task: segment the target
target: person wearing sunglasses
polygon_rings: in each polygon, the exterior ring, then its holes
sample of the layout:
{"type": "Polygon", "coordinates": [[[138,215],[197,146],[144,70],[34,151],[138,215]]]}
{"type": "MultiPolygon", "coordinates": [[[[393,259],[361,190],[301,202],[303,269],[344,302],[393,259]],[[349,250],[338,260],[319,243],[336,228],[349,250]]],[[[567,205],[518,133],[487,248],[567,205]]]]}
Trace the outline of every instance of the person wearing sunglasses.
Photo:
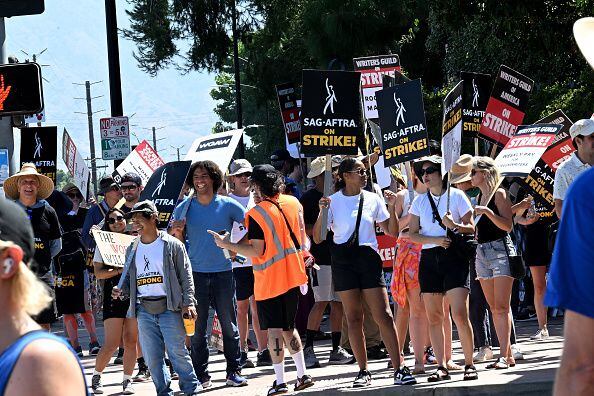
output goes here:
{"type": "Polygon", "coordinates": [[[417,160],[414,164],[415,173],[422,179],[429,191],[416,197],[413,201],[410,210],[409,234],[412,241],[423,244],[419,266],[419,282],[421,295],[424,302],[429,324],[430,339],[438,364],[437,370],[429,376],[428,382],[436,382],[450,379],[446,356],[446,338],[444,334],[444,322],[449,319],[449,309],[444,311],[444,300],[446,296],[451,308],[451,313],[457,328],[465,359],[464,380],[473,380],[478,378],[473,362],[473,335],[468,312],[470,262],[459,257],[456,251],[449,249],[451,241],[447,234],[447,229],[464,234],[474,234],[474,226],[471,203],[465,193],[452,187],[448,195],[446,182],[441,172],[442,158],[434,155],[417,160]]]}
{"type": "Polygon", "coordinates": [[[61,282],[56,287],[56,299],[58,311],[63,317],[64,325],[72,346],[77,352],[80,358],[84,355],[78,339],[78,322],[75,314],[80,315],[90,336],[89,355],[97,355],[100,348],[96,332],[95,320],[92,309],[91,288],[91,281],[86,270],[86,250],[82,244],[81,231],[87,212],[81,205],[84,201],[81,191],[74,184],[70,183],[62,188],[62,193],[66,195],[72,204],[72,210],[58,218],[64,232],[62,236],[62,250],[56,258],[55,265],[58,278],[62,280],[70,279],[74,282],[61,282]]]}
{"type": "MultiPolygon", "coordinates": [[[[112,299],[111,294],[113,287],[117,286],[124,268],[108,266],[104,263],[100,252],[96,248],[93,261],[95,276],[99,279],[104,280],[103,293],[103,317],[105,341],[98,354],[95,363],[95,367],[92,379],[92,388],[95,394],[103,394],[103,386],[101,382],[101,376],[111,357],[118,348],[123,335],[124,352],[123,357],[123,394],[134,394],[131,379],[136,361],[136,345],[138,338],[137,320],[133,317],[126,317],[130,302],[129,298],[119,299],[112,299]]],[[[117,233],[125,233],[126,227],[126,221],[124,217],[124,212],[120,209],[113,208],[108,211],[102,230],[117,233]]]]}
{"type": "Polygon", "coordinates": [[[88,210],[81,232],[82,240],[89,252],[93,254],[95,247],[95,242],[90,232],[92,227],[101,223],[104,219],[108,210],[116,205],[123,196],[119,184],[117,184],[112,176],[104,176],[99,183],[99,190],[97,195],[105,197],[102,201],[88,210]]]}
{"type": "Polygon", "coordinates": [[[389,304],[383,272],[383,262],[378,251],[378,244],[375,231],[376,223],[387,235],[396,236],[399,231],[398,218],[394,212],[396,194],[388,190],[384,194],[388,207],[378,194],[364,190],[367,183],[367,173],[364,164],[355,158],[346,158],[339,165],[335,187],[335,193],[329,197],[322,197],[319,202],[320,214],[314,225],[313,236],[316,243],[321,243],[322,211],[328,207],[328,227],[334,234],[331,240],[332,274],[335,290],[340,297],[348,324],[349,340],[360,369],[352,387],[363,387],[371,385],[371,375],[368,368],[363,327],[363,299],[369,306],[373,317],[379,326],[382,338],[389,353],[394,371],[394,383],[400,385],[416,384],[416,381],[406,366],[401,366],[397,334],[389,304]]]}
{"type": "Polygon", "coordinates": [[[122,208],[125,213],[129,212],[132,208],[138,201],[141,193],[143,189],[142,180],[139,175],[133,172],[128,172],[121,177],[120,186],[125,202],[122,208]]]}
{"type": "MultiPolygon", "coordinates": [[[[248,357],[248,343],[249,327],[248,316],[250,308],[252,312],[252,325],[256,337],[258,350],[257,361],[257,366],[272,366],[271,354],[267,348],[267,332],[260,329],[256,302],[253,297],[254,291],[254,278],[251,258],[236,255],[232,259],[233,274],[236,286],[237,310],[237,321],[240,337],[241,354],[240,365],[245,368],[251,368],[255,365],[248,357]]],[[[247,210],[251,209],[255,205],[249,180],[253,169],[251,164],[246,159],[237,159],[232,162],[229,168],[229,182],[233,190],[227,195],[238,202],[247,210]]],[[[247,230],[242,223],[234,222],[231,237],[231,242],[238,242],[247,234],[247,230]]]]}
{"type": "Polygon", "coordinates": [[[516,249],[509,235],[513,227],[513,219],[512,204],[508,192],[504,189],[499,187],[501,177],[493,159],[489,157],[475,157],[471,174],[472,185],[481,189],[474,209],[475,215],[480,217],[476,225],[476,237],[478,244],[476,255],[476,273],[485,297],[493,315],[493,319],[500,347],[500,358],[495,362],[486,368],[505,369],[516,364],[511,350],[510,337],[512,316],[510,309],[510,302],[514,280],[512,276],[508,256],[515,255],[516,249]]]}

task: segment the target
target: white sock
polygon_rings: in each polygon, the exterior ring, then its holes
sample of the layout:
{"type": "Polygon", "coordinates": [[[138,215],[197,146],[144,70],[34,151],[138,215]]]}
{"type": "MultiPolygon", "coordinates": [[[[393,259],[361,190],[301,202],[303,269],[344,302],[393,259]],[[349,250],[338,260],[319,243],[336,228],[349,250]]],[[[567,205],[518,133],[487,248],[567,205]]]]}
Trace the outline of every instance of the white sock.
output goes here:
{"type": "Polygon", "coordinates": [[[273,363],[273,367],[275,372],[276,378],[276,384],[278,385],[283,384],[285,383],[284,374],[284,360],[280,363],[273,363]]]}
{"type": "Polygon", "coordinates": [[[300,351],[296,353],[291,355],[292,359],[294,360],[297,371],[297,374],[298,378],[304,377],[302,376],[306,374],[306,369],[303,350],[300,350],[300,351]]]}
{"type": "Polygon", "coordinates": [[[131,380],[132,376],[133,375],[128,375],[124,374],[123,377],[123,382],[127,380],[131,380]]]}
{"type": "Polygon", "coordinates": [[[94,370],[93,374],[94,375],[92,376],[97,375],[101,376],[102,374],[103,373],[96,370],[94,370]]]}

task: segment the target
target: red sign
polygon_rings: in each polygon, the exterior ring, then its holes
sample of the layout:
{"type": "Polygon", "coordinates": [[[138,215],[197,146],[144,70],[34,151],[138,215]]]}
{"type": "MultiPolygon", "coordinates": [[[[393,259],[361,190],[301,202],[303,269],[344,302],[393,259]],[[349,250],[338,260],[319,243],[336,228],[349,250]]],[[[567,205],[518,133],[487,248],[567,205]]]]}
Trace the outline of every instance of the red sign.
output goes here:
{"type": "Polygon", "coordinates": [[[534,81],[514,70],[501,64],[486,110],[479,132],[479,136],[501,146],[505,146],[509,140],[516,132],[517,128],[523,121],[529,97],[534,85],[534,81]]]}
{"type": "Polygon", "coordinates": [[[287,83],[276,86],[278,99],[285,132],[288,140],[290,144],[296,143],[300,141],[301,126],[299,117],[300,115],[300,108],[298,107],[295,92],[295,85],[292,83],[287,83]]]}
{"type": "Polygon", "coordinates": [[[392,270],[394,261],[396,256],[397,243],[397,239],[383,233],[380,228],[376,226],[376,236],[378,243],[378,247],[380,256],[383,262],[383,267],[392,270]]]}
{"type": "Polygon", "coordinates": [[[365,118],[370,119],[375,119],[379,118],[377,110],[377,105],[375,92],[383,88],[383,74],[395,78],[397,73],[401,68],[398,55],[392,54],[358,58],[353,59],[354,70],[361,72],[361,86],[363,97],[363,105],[365,118]]]}

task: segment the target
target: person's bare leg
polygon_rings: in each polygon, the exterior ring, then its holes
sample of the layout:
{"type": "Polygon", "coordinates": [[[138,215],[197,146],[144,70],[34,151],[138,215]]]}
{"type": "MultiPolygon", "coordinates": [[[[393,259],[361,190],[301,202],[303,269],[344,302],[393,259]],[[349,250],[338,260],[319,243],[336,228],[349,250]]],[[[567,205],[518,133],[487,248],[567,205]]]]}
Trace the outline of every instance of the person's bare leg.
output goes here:
{"type": "Polygon", "coordinates": [[[445,353],[444,330],[443,324],[444,320],[443,302],[444,298],[443,294],[431,293],[423,293],[422,296],[425,306],[429,327],[429,331],[431,342],[438,366],[445,367],[445,353]]]}
{"type": "Polygon", "coordinates": [[[95,370],[99,372],[103,371],[109,362],[113,354],[118,348],[123,330],[125,319],[119,318],[111,318],[104,321],[104,342],[95,360],[95,370]]]}
{"type": "Polygon", "coordinates": [[[448,300],[449,298],[453,318],[455,322],[462,347],[465,361],[465,365],[472,365],[473,361],[474,341],[472,328],[469,319],[469,290],[465,288],[455,288],[447,292],[448,300]]]}
{"type": "Polygon", "coordinates": [[[330,320],[330,324],[331,332],[341,332],[343,312],[342,302],[338,301],[333,301],[329,304],[331,304],[330,320]]]}
{"type": "MultiPolygon", "coordinates": [[[[395,326],[397,331],[398,340],[403,342],[399,342],[399,353],[402,354],[409,326],[410,308],[409,303],[407,298],[404,308],[399,305],[395,304],[397,308],[394,317],[395,326]]],[[[411,329],[411,340],[413,336],[411,329]]]]}
{"type": "Polygon", "coordinates": [[[444,297],[444,348],[444,356],[446,363],[446,367],[450,370],[459,370],[463,368],[453,362],[452,357],[452,340],[453,334],[451,313],[450,304],[447,294],[444,297]]]}
{"type": "Polygon", "coordinates": [[[510,308],[511,291],[513,284],[513,278],[507,277],[498,277],[493,279],[481,279],[480,282],[486,299],[491,310],[495,328],[500,345],[500,356],[506,358],[511,355],[510,340],[511,325],[510,308]],[[505,303],[505,295],[507,295],[507,303],[505,303]],[[496,283],[498,279],[500,282],[496,283]]]}
{"type": "Polygon", "coordinates": [[[366,346],[365,337],[363,331],[363,318],[362,297],[361,290],[357,289],[342,291],[338,293],[342,302],[344,314],[348,324],[348,337],[352,351],[357,361],[360,370],[368,370],[367,361],[366,346]]]}
{"type": "Polygon", "coordinates": [[[80,314],[85,324],[85,328],[86,328],[89,334],[91,343],[92,342],[98,342],[98,340],[96,332],[96,327],[94,315],[92,311],[87,311],[87,312],[80,314]]]}
{"type": "Polygon", "coordinates": [[[428,326],[424,303],[421,297],[419,288],[415,288],[415,289],[407,291],[407,299],[410,310],[410,322],[409,326],[410,330],[410,335],[413,346],[415,358],[415,364],[414,373],[417,374],[424,372],[424,353],[426,342],[429,337],[427,327],[428,326]]]}
{"type": "Polygon", "coordinates": [[[255,300],[253,296],[250,299],[250,304],[252,315],[252,327],[254,331],[256,338],[258,346],[258,351],[261,352],[267,348],[268,332],[265,330],[261,330],[258,316],[257,305],[255,300]]]}
{"type": "Polygon", "coordinates": [[[78,338],[78,323],[75,314],[64,314],[63,317],[64,326],[70,342],[71,346],[75,349],[80,346],[78,338]]]}
{"type": "Polygon", "coordinates": [[[132,375],[136,363],[137,355],[136,345],[138,341],[138,331],[137,322],[135,318],[128,318],[124,319],[123,328],[124,353],[123,360],[123,371],[124,375],[132,375]]]}
{"type": "Polygon", "coordinates": [[[544,329],[547,325],[547,308],[544,304],[544,296],[546,288],[546,266],[533,266],[529,267],[531,272],[534,286],[534,304],[537,315],[539,325],[539,329],[544,329]]]}
{"type": "Polygon", "coordinates": [[[379,327],[382,339],[388,351],[394,370],[400,369],[400,351],[396,328],[390,308],[386,288],[384,287],[377,287],[379,288],[363,289],[362,293],[371,310],[374,319],[379,327]]]}
{"type": "Polygon", "coordinates": [[[249,299],[243,300],[237,300],[237,324],[239,331],[240,342],[240,346],[242,353],[247,347],[247,341],[249,330],[248,314],[249,306],[249,299]]]}

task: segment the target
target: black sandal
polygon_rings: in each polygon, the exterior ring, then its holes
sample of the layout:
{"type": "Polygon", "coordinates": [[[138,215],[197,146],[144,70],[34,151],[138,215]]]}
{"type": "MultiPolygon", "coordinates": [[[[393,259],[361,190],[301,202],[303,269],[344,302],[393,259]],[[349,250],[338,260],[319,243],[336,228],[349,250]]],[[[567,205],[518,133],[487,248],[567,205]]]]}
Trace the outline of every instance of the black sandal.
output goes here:
{"type": "Polygon", "coordinates": [[[473,365],[466,365],[464,369],[464,373],[463,380],[467,381],[470,380],[477,380],[478,378],[478,374],[475,366],[473,365]]]}
{"type": "Polygon", "coordinates": [[[435,372],[431,374],[428,378],[428,382],[437,382],[445,380],[450,380],[451,378],[449,374],[449,372],[446,368],[442,366],[438,366],[435,372]]]}

